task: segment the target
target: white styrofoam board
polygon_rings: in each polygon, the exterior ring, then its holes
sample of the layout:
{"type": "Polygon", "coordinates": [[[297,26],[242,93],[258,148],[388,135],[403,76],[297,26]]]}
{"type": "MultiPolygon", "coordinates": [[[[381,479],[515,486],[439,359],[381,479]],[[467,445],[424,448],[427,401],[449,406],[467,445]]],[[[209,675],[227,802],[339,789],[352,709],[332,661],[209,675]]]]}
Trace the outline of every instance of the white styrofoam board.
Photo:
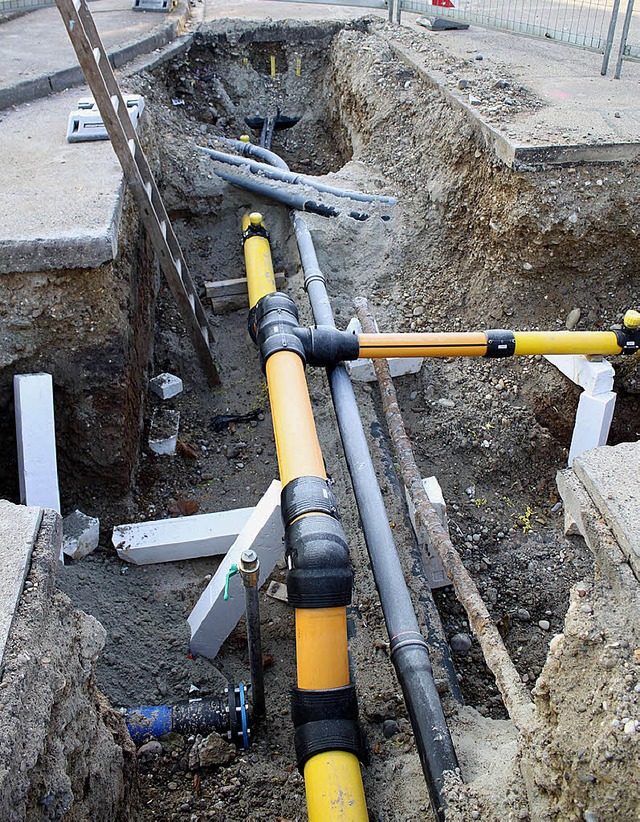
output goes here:
{"type": "Polygon", "coordinates": [[[574,458],[583,452],[606,444],[614,411],[616,399],[615,392],[600,393],[593,395],[585,390],[580,395],[571,444],[569,452],[568,465],[572,465],[574,458]]]}
{"type": "Polygon", "coordinates": [[[14,392],[20,495],[22,504],[52,509],[61,514],[57,469],[52,376],[45,373],[14,376],[14,392]]]}
{"type": "Polygon", "coordinates": [[[229,579],[229,598],[225,601],[223,597],[227,575],[233,564],[238,565],[242,551],[252,548],[257,554],[260,562],[259,585],[264,583],[282,554],[284,531],[280,510],[281,483],[274,480],[257,505],[253,514],[222,561],[213,578],[199,599],[188,618],[191,631],[191,650],[192,654],[214,659],[223,643],[244,613],[245,605],[243,586],[238,573],[229,579]]]}
{"type": "Polygon", "coordinates": [[[250,507],[184,517],[138,523],[117,525],[113,531],[112,542],[120,558],[126,562],[138,565],[177,561],[217,555],[226,553],[249,520],[255,509],[250,507]]]}
{"type": "Polygon", "coordinates": [[[615,372],[611,363],[605,360],[591,360],[584,355],[544,355],[546,359],[572,381],[590,393],[595,394],[607,393],[612,391],[615,372]]]}

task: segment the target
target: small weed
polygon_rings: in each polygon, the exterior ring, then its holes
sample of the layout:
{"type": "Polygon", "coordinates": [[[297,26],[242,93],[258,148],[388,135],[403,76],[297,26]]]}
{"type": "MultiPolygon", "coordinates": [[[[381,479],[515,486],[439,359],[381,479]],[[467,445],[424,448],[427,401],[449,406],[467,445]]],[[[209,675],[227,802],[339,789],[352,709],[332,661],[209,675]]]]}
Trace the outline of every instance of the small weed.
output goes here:
{"type": "Polygon", "coordinates": [[[483,506],[487,505],[487,498],[482,497],[484,498],[475,498],[473,501],[477,508],[485,507],[483,506]]]}
{"type": "Polygon", "coordinates": [[[525,534],[533,530],[533,526],[531,520],[533,514],[533,510],[528,504],[523,515],[514,515],[516,522],[517,527],[520,527],[525,534]]]}

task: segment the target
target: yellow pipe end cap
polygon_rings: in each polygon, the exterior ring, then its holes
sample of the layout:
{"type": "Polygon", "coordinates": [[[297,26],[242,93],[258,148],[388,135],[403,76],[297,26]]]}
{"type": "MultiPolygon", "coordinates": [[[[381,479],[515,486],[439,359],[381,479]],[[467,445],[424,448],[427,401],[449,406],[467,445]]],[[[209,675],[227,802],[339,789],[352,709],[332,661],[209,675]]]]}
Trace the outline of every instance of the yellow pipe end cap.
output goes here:
{"type": "Polygon", "coordinates": [[[249,216],[249,221],[251,226],[257,227],[261,225],[263,218],[261,213],[257,212],[252,212],[249,216]]]}
{"type": "Polygon", "coordinates": [[[640,312],[635,310],[629,310],[625,313],[623,323],[626,328],[636,328],[640,327],[640,312]]]}
{"type": "Polygon", "coordinates": [[[244,134],[240,136],[239,140],[244,143],[250,143],[250,136],[248,135],[244,134]]]}

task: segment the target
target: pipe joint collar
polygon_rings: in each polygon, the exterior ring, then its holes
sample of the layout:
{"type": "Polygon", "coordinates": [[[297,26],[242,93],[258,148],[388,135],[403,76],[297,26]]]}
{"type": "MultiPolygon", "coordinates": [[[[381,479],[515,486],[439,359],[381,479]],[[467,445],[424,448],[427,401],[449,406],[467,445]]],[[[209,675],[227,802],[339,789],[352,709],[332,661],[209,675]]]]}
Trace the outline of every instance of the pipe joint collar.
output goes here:
{"type": "Polygon", "coordinates": [[[343,687],[323,690],[304,690],[296,687],[292,689],[292,717],[293,723],[296,728],[307,723],[331,719],[348,720],[356,722],[358,718],[358,705],[355,686],[351,684],[343,687]]]}
{"type": "Polygon", "coordinates": [[[634,354],[640,349],[640,328],[625,326],[621,329],[616,329],[615,332],[618,344],[622,348],[621,354],[631,355],[634,354]]]}
{"type": "Polygon", "coordinates": [[[285,528],[289,527],[295,520],[307,514],[320,513],[339,519],[337,504],[329,481],[318,476],[304,476],[291,480],[283,489],[281,495],[281,511],[285,528]]]}
{"type": "Polygon", "coordinates": [[[501,358],[513,356],[515,351],[515,336],[514,331],[498,329],[494,329],[485,331],[487,346],[485,357],[490,358],[501,358]]]}
{"type": "Polygon", "coordinates": [[[299,355],[305,365],[306,357],[304,348],[294,331],[298,326],[298,313],[294,302],[287,295],[280,292],[273,292],[262,297],[250,312],[248,320],[250,335],[259,348],[262,368],[265,369],[266,363],[270,356],[281,351],[291,351],[299,355]]]}
{"type": "Polygon", "coordinates": [[[345,535],[341,523],[332,517],[321,514],[310,514],[295,521],[286,529],[285,536],[286,555],[289,567],[287,582],[289,604],[296,608],[330,608],[349,605],[351,601],[353,578],[345,535]]]}
{"type": "Polygon", "coordinates": [[[324,326],[315,328],[297,328],[293,331],[302,343],[305,351],[306,360],[309,365],[326,367],[333,366],[344,360],[356,360],[359,356],[359,341],[358,336],[346,331],[340,331],[334,328],[324,326]]]}
{"type": "Polygon", "coordinates": [[[306,723],[295,729],[295,747],[299,771],[303,773],[306,762],[313,756],[330,751],[343,751],[354,754],[359,760],[363,758],[363,745],[362,734],[356,721],[336,719],[329,719],[306,723]]]}

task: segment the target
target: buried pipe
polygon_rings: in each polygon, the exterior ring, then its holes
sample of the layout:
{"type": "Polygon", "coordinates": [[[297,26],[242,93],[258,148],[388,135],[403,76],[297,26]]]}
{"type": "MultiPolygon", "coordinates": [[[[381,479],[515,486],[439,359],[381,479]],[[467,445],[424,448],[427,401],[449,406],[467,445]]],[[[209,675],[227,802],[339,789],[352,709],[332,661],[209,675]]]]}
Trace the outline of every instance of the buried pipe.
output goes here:
{"type": "Polygon", "coordinates": [[[254,174],[262,175],[267,178],[284,182],[309,186],[323,193],[327,193],[339,197],[364,202],[379,202],[394,206],[397,202],[397,198],[388,196],[367,194],[358,192],[354,192],[324,184],[308,176],[277,168],[264,163],[255,162],[248,158],[231,155],[201,146],[197,146],[198,150],[209,155],[212,159],[232,165],[247,168],[254,174]]]}
{"type": "Polygon", "coordinates": [[[148,706],[120,709],[134,744],[141,744],[147,736],[159,737],[171,732],[176,732],[186,736],[209,733],[214,731],[224,736],[230,741],[244,748],[248,747],[251,723],[247,708],[246,687],[242,682],[236,687],[229,685],[222,696],[184,700],[173,705],[148,706]]]}
{"type": "Polygon", "coordinates": [[[304,372],[304,353],[301,343],[290,331],[297,322],[297,314],[291,298],[276,292],[270,247],[260,214],[243,217],[243,238],[250,307],[249,323],[252,337],[258,346],[268,385],[279,470],[283,488],[281,505],[288,567],[287,583],[289,604],[295,607],[297,683],[291,698],[298,766],[304,776],[309,820],[313,822],[366,822],[368,816],[359,764],[361,743],[354,686],[350,680],[347,639],[346,606],[351,602],[352,578],[347,544],[324,468],[304,372]]]}
{"type": "Polygon", "coordinates": [[[246,157],[254,157],[276,167],[289,172],[289,166],[278,155],[263,147],[253,145],[250,141],[248,136],[244,135],[242,139],[237,140],[220,136],[216,136],[217,140],[233,148],[246,157]]]}
{"type": "MultiPolygon", "coordinates": [[[[282,188],[251,179],[245,176],[234,175],[214,168],[214,173],[225,181],[259,196],[269,198],[296,210],[317,214],[329,217],[337,217],[344,213],[331,206],[308,199],[301,195],[292,193],[282,188]]],[[[349,211],[346,215],[357,221],[366,221],[372,216],[364,212],[349,211]]],[[[387,221],[389,218],[384,216],[380,218],[387,221]]]]}
{"type": "MultiPolygon", "coordinates": [[[[434,809],[439,819],[444,819],[445,811],[444,787],[445,777],[454,775],[458,767],[457,759],[434,680],[427,645],[421,634],[396,548],[350,379],[343,364],[326,368],[339,429],[377,588],[390,641],[390,655],[402,688],[419,754],[434,809]]],[[[318,264],[312,237],[302,217],[296,214],[292,219],[305,276],[305,285],[317,326],[336,328],[327,293],[324,276],[318,264]]],[[[459,692],[457,683],[450,689],[454,695],[459,692]]],[[[453,665],[446,665],[445,670],[452,671],[453,665]]]]}

